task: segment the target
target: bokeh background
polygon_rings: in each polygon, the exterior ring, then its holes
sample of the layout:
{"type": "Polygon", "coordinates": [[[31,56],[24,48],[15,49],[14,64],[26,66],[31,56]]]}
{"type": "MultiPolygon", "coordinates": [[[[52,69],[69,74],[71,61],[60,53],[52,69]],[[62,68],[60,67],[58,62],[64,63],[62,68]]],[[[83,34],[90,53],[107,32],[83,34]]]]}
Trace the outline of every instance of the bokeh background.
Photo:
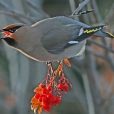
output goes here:
{"type": "MultiPolygon", "coordinates": [[[[87,41],[86,51],[82,56],[69,59],[72,65],[72,68],[65,67],[64,69],[67,76],[70,80],[73,86],[71,91],[67,94],[65,96],[61,105],[54,108],[49,114],[114,114],[114,55],[113,57],[114,51],[114,40],[107,39],[94,37],[87,41]]],[[[44,77],[46,73],[47,69],[45,63],[36,62],[27,58],[23,55],[15,50],[0,42],[0,114],[33,114],[30,108],[30,101],[33,94],[33,90],[37,85],[44,77]]],[[[32,24],[36,22],[45,18],[61,15],[68,16],[77,8],[79,4],[83,0],[0,0],[0,28],[12,23],[17,23],[32,24]]],[[[78,17],[75,18],[81,21],[90,25],[96,25],[106,23],[110,32],[114,33],[114,0],[90,0],[87,6],[82,10],[89,9],[94,9],[94,12],[89,14],[78,17]]],[[[45,112],[41,113],[45,114],[45,112]]]]}

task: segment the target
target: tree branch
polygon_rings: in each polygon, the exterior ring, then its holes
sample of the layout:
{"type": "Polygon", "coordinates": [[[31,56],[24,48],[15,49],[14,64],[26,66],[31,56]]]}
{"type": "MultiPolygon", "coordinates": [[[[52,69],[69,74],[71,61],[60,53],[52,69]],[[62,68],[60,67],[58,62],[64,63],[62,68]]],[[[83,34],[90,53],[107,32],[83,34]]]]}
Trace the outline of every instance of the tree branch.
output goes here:
{"type": "Polygon", "coordinates": [[[90,1],[88,0],[87,0],[83,1],[83,2],[79,4],[78,8],[73,12],[71,16],[75,15],[79,15],[77,14],[82,10],[85,5],[88,5],[86,4],[90,1]]]}
{"type": "Polygon", "coordinates": [[[30,23],[32,21],[33,23],[33,20],[32,19],[28,17],[23,15],[23,14],[18,13],[14,11],[10,11],[0,10],[0,14],[7,15],[13,18],[14,18],[19,21],[23,23],[30,23]]]}
{"type": "Polygon", "coordinates": [[[88,42],[89,42],[102,48],[109,51],[110,52],[114,54],[114,50],[111,48],[107,47],[107,46],[97,42],[93,40],[90,40],[89,38],[88,42]]]}

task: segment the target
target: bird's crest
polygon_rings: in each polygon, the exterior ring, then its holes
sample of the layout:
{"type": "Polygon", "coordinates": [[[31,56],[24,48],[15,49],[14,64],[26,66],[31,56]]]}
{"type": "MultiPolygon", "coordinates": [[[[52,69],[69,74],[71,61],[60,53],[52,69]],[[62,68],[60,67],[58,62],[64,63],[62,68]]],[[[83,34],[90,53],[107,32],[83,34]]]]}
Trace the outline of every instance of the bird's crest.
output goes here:
{"type": "Polygon", "coordinates": [[[11,24],[3,28],[2,30],[7,31],[13,33],[18,29],[24,25],[19,23],[18,23],[16,24],[11,24]]]}

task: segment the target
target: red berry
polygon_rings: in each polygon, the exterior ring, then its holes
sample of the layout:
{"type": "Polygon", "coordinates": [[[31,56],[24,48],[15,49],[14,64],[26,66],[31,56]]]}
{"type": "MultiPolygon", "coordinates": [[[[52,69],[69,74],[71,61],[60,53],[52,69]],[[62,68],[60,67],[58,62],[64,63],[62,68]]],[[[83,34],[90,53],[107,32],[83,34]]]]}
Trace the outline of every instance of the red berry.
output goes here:
{"type": "Polygon", "coordinates": [[[35,94],[35,98],[38,99],[40,98],[40,94],[35,94]]]}
{"type": "Polygon", "coordinates": [[[45,88],[45,85],[41,83],[39,85],[40,88],[45,88]]]}
{"type": "Polygon", "coordinates": [[[43,106],[44,110],[47,112],[49,112],[51,110],[51,106],[46,104],[46,105],[43,106]]]}
{"type": "Polygon", "coordinates": [[[58,86],[58,90],[59,89],[62,91],[68,92],[69,88],[68,84],[66,83],[62,84],[58,84],[57,88],[58,86]]]}
{"type": "Polygon", "coordinates": [[[48,88],[43,88],[42,93],[42,94],[46,94],[49,93],[47,89],[48,88]]]}
{"type": "Polygon", "coordinates": [[[52,92],[52,86],[48,86],[47,88],[48,92],[52,92]]]}

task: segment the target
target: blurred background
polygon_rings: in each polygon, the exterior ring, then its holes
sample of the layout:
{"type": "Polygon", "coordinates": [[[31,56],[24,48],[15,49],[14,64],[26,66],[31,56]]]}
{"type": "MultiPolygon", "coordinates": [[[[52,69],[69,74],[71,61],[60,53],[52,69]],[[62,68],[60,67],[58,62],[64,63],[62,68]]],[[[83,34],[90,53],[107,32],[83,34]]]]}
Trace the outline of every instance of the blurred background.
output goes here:
{"type": "MultiPolygon", "coordinates": [[[[61,105],[54,108],[49,114],[114,114],[114,54],[114,40],[107,39],[94,37],[88,40],[85,53],[82,56],[69,59],[72,65],[72,68],[65,67],[64,69],[67,76],[70,80],[73,87],[71,91],[67,94],[65,96],[61,105]]],[[[33,90],[37,85],[44,77],[46,73],[47,69],[46,65],[44,63],[36,62],[27,58],[23,55],[15,50],[0,42],[0,114],[33,114],[30,107],[30,101],[33,94],[33,90]]],[[[36,22],[45,18],[61,15],[67,16],[71,14],[78,6],[83,0],[0,0],[0,28],[12,23],[19,23],[32,24],[36,22]]],[[[89,9],[94,9],[94,12],[89,14],[80,16],[75,18],[87,24],[92,25],[96,25],[106,23],[108,26],[110,32],[114,33],[114,0],[90,0],[89,4],[82,10],[89,9]]],[[[45,112],[41,113],[45,114],[45,112]]]]}

